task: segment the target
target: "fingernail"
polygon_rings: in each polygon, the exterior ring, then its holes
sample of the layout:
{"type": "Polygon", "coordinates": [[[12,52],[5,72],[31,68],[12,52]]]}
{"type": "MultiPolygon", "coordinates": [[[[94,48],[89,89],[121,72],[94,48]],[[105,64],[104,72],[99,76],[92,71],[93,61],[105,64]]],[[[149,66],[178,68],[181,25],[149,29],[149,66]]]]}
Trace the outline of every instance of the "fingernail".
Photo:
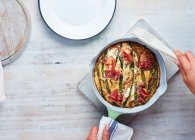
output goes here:
{"type": "Polygon", "coordinates": [[[109,125],[106,125],[105,128],[106,131],[109,131],[109,125]]]}

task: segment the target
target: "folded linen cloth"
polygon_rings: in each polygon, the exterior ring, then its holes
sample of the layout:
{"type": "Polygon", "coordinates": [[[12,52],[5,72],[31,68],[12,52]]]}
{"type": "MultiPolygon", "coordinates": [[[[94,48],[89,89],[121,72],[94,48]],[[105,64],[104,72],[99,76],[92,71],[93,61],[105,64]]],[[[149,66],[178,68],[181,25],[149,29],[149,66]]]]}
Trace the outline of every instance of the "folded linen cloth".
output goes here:
{"type": "Polygon", "coordinates": [[[0,102],[4,101],[6,99],[4,91],[4,74],[2,64],[0,60],[0,102]]]}
{"type": "Polygon", "coordinates": [[[99,128],[99,129],[97,137],[98,137],[98,140],[102,140],[102,134],[103,130],[106,125],[109,125],[110,136],[110,140],[130,140],[133,134],[133,129],[129,127],[119,123],[116,121],[108,117],[104,117],[104,115],[100,121],[99,128]]]}

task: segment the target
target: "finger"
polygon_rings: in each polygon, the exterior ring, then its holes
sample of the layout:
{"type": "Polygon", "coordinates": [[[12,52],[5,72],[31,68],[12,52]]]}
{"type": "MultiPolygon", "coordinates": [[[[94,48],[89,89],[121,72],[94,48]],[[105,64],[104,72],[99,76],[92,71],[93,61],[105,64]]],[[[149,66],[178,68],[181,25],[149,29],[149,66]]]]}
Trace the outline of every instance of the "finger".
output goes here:
{"type": "Polygon", "coordinates": [[[180,51],[176,50],[175,52],[178,59],[181,64],[182,67],[185,73],[188,73],[190,71],[191,67],[190,63],[186,56],[182,53],[180,51]]]}
{"type": "Polygon", "coordinates": [[[174,52],[177,57],[177,59],[180,55],[179,51],[180,53],[180,51],[176,49],[174,49],[174,52]]]}
{"type": "Polygon", "coordinates": [[[175,60],[175,62],[178,66],[182,75],[183,80],[186,84],[187,80],[187,77],[182,67],[180,62],[177,60],[175,60]]]}
{"type": "Polygon", "coordinates": [[[195,60],[193,55],[191,51],[187,51],[185,54],[190,63],[193,63],[195,60]]]}
{"type": "Polygon", "coordinates": [[[177,60],[174,61],[177,66],[179,65],[179,61],[177,60]]]}
{"type": "Polygon", "coordinates": [[[178,66],[182,75],[183,80],[186,84],[187,82],[187,77],[180,63],[179,64],[178,66]]]}
{"type": "Polygon", "coordinates": [[[188,87],[193,94],[195,94],[195,90],[189,86],[188,87]]]}
{"type": "Polygon", "coordinates": [[[195,90],[192,88],[191,87],[188,82],[187,77],[187,76],[184,71],[180,64],[178,66],[182,75],[182,77],[185,84],[186,82],[186,84],[191,91],[191,92],[195,94],[195,90]]]}
{"type": "Polygon", "coordinates": [[[107,124],[104,128],[102,136],[102,140],[109,140],[109,126],[107,124]]]}
{"type": "Polygon", "coordinates": [[[97,138],[98,128],[94,126],[94,127],[91,128],[89,136],[88,135],[88,140],[97,140],[97,138]]]}

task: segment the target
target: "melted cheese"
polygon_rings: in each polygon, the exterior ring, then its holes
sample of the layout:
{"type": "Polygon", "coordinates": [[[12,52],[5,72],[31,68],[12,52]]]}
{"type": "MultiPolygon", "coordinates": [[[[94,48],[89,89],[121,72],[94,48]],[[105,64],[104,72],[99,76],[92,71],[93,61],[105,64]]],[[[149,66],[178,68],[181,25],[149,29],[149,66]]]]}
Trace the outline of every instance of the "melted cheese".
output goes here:
{"type": "Polygon", "coordinates": [[[130,99],[130,101],[135,100],[135,91],[136,93],[135,85],[133,85],[132,88],[130,99]]]}
{"type": "Polygon", "coordinates": [[[127,98],[129,96],[130,92],[130,88],[131,87],[127,88],[126,92],[124,92],[124,98],[127,98]]]}
{"type": "Polygon", "coordinates": [[[115,70],[121,70],[121,64],[119,59],[116,63],[115,70]]]}
{"type": "Polygon", "coordinates": [[[118,52],[117,48],[111,48],[113,49],[109,49],[107,55],[108,56],[113,57],[115,60],[118,52]]]}

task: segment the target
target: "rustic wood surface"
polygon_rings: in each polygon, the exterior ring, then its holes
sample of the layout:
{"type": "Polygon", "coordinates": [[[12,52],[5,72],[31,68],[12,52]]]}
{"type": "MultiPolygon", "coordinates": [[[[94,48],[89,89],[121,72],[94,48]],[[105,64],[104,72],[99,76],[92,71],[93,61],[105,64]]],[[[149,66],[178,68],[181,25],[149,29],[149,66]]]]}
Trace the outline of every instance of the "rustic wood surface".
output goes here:
{"type": "MultiPolygon", "coordinates": [[[[195,15],[195,1],[193,0],[136,0],[118,0],[116,12],[114,17],[107,29],[97,36],[87,40],[79,41],[72,41],[59,37],[49,30],[41,18],[39,13],[37,0],[21,0],[29,11],[32,22],[32,35],[29,43],[23,54],[14,62],[4,67],[5,77],[5,91],[7,98],[5,102],[0,104],[0,139],[5,140],[76,140],[85,139],[91,126],[97,125],[102,115],[92,105],[77,89],[77,84],[89,70],[89,64],[91,59],[105,44],[127,32],[131,25],[139,18],[145,18],[172,46],[184,50],[184,46],[186,46],[195,53],[195,15]]],[[[169,83],[169,87],[167,93],[156,103],[149,109],[136,115],[134,119],[130,121],[124,116],[118,119],[134,128],[133,140],[140,140],[144,139],[151,140],[193,140],[195,137],[195,98],[183,83],[180,73],[177,73],[169,83]]]]}

